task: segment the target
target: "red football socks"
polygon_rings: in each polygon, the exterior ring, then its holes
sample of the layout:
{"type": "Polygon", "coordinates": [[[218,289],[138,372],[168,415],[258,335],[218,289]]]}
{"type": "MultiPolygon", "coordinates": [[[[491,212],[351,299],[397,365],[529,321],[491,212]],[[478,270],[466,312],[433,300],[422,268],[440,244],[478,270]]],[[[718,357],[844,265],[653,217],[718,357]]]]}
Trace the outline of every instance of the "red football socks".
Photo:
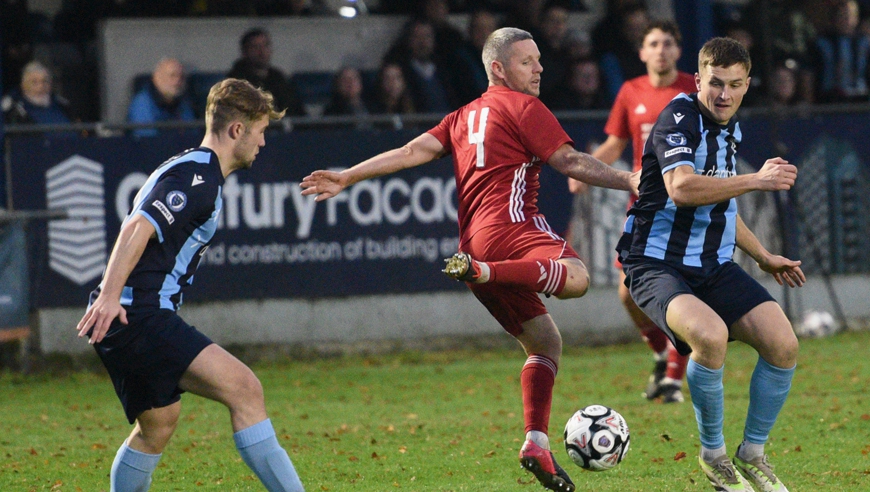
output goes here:
{"type": "Polygon", "coordinates": [[[655,324],[650,321],[646,324],[638,327],[644,340],[656,354],[660,354],[668,348],[670,342],[666,334],[658,328],[655,324]]]}
{"type": "Polygon", "coordinates": [[[494,262],[486,262],[490,269],[490,275],[489,282],[496,282],[501,284],[510,285],[549,295],[558,295],[564,287],[567,279],[567,270],[565,266],[557,261],[550,259],[526,259],[522,260],[509,260],[494,262]]]}
{"type": "Polygon", "coordinates": [[[679,354],[675,347],[671,345],[668,350],[668,357],[666,373],[666,377],[680,382],[684,377],[688,360],[688,355],[684,356],[679,354]]]}
{"type": "Polygon", "coordinates": [[[547,434],[551,408],[553,388],[557,370],[555,362],[543,355],[532,354],[528,358],[521,372],[521,383],[523,400],[525,432],[535,430],[547,434]]]}

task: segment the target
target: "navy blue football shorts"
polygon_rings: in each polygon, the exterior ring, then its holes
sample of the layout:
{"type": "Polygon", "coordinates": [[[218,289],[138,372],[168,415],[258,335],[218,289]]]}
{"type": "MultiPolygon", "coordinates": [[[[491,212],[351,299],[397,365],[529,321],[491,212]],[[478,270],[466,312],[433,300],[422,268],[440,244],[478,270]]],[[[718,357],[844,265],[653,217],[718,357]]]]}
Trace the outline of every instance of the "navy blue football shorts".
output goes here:
{"type": "Polygon", "coordinates": [[[688,355],[691,351],[690,346],[676,337],[667,325],[666,314],[669,303],[678,295],[687,294],[693,295],[709,306],[718,314],[730,331],[731,326],[755,307],[765,302],[774,300],[768,291],[734,262],[729,262],[719,265],[712,270],[705,272],[700,268],[681,266],[645,257],[642,261],[624,263],[623,268],[626,274],[625,284],[638,307],[668,336],[681,355],[688,355]]]}
{"type": "Polygon", "coordinates": [[[143,411],[167,406],[177,402],[184,391],[178,387],[181,377],[198,354],[213,342],[206,336],[188,324],[174,311],[166,309],[155,309],[139,312],[127,312],[128,326],[115,319],[103,340],[94,346],[111,378],[117,395],[121,402],[128,420],[132,424],[143,411]]]}

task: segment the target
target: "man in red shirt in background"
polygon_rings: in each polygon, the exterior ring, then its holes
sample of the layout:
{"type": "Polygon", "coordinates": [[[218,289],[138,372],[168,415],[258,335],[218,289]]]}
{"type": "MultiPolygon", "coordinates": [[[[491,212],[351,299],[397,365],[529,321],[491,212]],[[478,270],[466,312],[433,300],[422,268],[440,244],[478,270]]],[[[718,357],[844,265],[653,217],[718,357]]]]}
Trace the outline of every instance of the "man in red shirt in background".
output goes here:
{"type": "Polygon", "coordinates": [[[459,207],[460,252],[450,258],[444,272],[455,279],[465,281],[475,295],[503,327],[520,342],[528,356],[521,373],[526,438],[520,452],[520,464],[533,473],[546,489],[565,492],[576,490],[568,475],[553,459],[547,435],[553,388],[562,348],[561,334],[537,294],[542,293],[564,299],[584,296],[590,282],[587,270],[569,244],[550,229],[536,206],[541,166],[546,162],[565,175],[595,186],[637,191],[638,175],[616,170],[573,147],[573,142],[539,98],[541,74],[540,53],[529,32],[514,28],[503,28],[489,35],[482,56],[490,85],[484,95],[445,117],[440,124],[400,148],[385,152],[341,172],[316,171],[302,180],[303,195],[317,194],[317,201],[329,199],[356,182],[428,163],[450,153],[453,157],[459,207]]]}
{"type": "MultiPolygon", "coordinates": [[[[639,171],[645,142],[659,114],[674,97],[681,93],[692,93],[698,91],[692,75],[677,70],[676,64],[681,55],[681,35],[676,24],[668,20],[651,22],[645,31],[639,53],[640,59],[646,64],[647,74],[624,82],[618,93],[604,130],[608,137],[591,155],[610,165],[621,157],[630,139],[633,151],[633,171],[639,171]]],[[[625,275],[617,259],[616,265],[620,273],[619,296],[628,313],[655,354],[655,365],[644,394],[647,399],[652,400],[661,396],[663,403],[684,402],[681,388],[688,357],[680,355],[662,331],[637,307],[624,284],[625,275]]],[[[569,177],[569,189],[574,193],[585,191],[585,184],[569,177]]],[[[632,195],[628,206],[636,200],[638,196],[632,195]]]]}

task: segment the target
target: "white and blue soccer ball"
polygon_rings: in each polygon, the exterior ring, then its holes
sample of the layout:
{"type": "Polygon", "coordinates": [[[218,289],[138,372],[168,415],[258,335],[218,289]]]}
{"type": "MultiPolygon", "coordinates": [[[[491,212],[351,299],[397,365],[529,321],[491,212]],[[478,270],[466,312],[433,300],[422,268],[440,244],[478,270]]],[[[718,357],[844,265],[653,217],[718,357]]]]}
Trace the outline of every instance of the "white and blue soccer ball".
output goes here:
{"type": "Polygon", "coordinates": [[[800,322],[795,327],[796,336],[803,338],[822,338],[838,333],[840,326],[829,312],[823,311],[808,311],[800,322]]]}
{"type": "Polygon", "coordinates": [[[605,471],[613,468],[622,461],[629,448],[630,440],[630,435],[627,423],[623,416],[611,408],[601,405],[590,405],[576,412],[568,421],[565,427],[565,444],[567,453],[574,463],[585,469],[593,471],[605,471]]]}

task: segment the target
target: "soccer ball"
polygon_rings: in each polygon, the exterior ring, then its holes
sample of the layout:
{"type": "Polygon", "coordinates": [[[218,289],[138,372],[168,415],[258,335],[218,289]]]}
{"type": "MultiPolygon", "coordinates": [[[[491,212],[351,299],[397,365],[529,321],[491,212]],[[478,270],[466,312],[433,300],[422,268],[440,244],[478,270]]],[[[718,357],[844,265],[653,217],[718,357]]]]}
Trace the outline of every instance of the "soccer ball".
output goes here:
{"type": "Polygon", "coordinates": [[[620,463],[629,449],[630,436],[628,426],[623,416],[611,408],[601,405],[591,405],[576,412],[568,421],[565,427],[565,444],[567,453],[578,466],[591,471],[605,471],[611,469],[620,463]]]}
{"type": "Polygon", "coordinates": [[[800,323],[795,326],[796,335],[802,338],[823,338],[834,334],[838,332],[840,328],[838,324],[830,313],[823,311],[808,311],[804,316],[800,323]]]}

